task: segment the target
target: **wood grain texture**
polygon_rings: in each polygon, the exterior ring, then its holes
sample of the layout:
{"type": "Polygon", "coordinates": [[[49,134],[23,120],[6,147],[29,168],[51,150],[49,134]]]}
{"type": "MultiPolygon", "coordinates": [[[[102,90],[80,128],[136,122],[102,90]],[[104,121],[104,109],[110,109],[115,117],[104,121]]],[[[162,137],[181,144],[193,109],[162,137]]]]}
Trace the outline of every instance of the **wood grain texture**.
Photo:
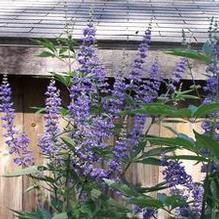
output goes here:
{"type": "MultiPolygon", "coordinates": [[[[23,109],[25,113],[23,115],[23,129],[25,133],[29,136],[30,140],[30,144],[32,148],[36,164],[39,165],[43,163],[42,157],[40,153],[38,145],[38,141],[43,131],[43,115],[38,113],[31,112],[30,107],[37,106],[42,102],[43,102],[44,97],[40,94],[44,93],[44,85],[46,84],[41,84],[35,85],[35,89],[33,89],[33,84],[31,83],[25,83],[25,81],[22,83],[24,84],[23,89],[23,94],[25,94],[23,98],[23,109]]],[[[25,192],[29,187],[33,185],[33,181],[28,177],[23,177],[23,209],[30,211],[35,209],[36,207],[40,207],[44,204],[41,203],[42,199],[42,195],[40,194],[41,192],[37,190],[38,191],[34,190],[29,192],[25,192]]]]}
{"type": "MultiPolygon", "coordinates": [[[[0,46],[0,64],[1,72],[3,73],[19,75],[35,75],[39,76],[44,75],[48,75],[48,72],[60,72],[67,71],[67,67],[64,63],[53,58],[41,58],[36,56],[43,50],[37,47],[15,46],[0,46]]],[[[159,62],[160,71],[163,78],[170,78],[172,74],[176,67],[177,62],[179,61],[179,57],[174,56],[166,54],[165,50],[159,49],[152,49],[149,51],[149,55],[144,66],[145,70],[143,76],[145,78],[149,77],[147,75],[151,65],[156,57],[158,58],[159,62]]],[[[120,64],[124,62],[124,50],[112,48],[106,49],[99,49],[98,54],[101,60],[107,71],[107,76],[112,77],[122,68],[122,64],[120,64]]],[[[205,80],[206,78],[205,74],[206,65],[196,60],[191,60],[193,68],[193,77],[197,80],[205,80]]],[[[125,62],[127,63],[123,76],[127,77],[130,72],[131,67],[136,55],[136,50],[127,49],[124,47],[126,54],[126,58],[125,62]]],[[[183,76],[184,79],[192,80],[191,74],[188,70],[183,76]]],[[[75,61],[73,68],[77,66],[75,61]]]]}

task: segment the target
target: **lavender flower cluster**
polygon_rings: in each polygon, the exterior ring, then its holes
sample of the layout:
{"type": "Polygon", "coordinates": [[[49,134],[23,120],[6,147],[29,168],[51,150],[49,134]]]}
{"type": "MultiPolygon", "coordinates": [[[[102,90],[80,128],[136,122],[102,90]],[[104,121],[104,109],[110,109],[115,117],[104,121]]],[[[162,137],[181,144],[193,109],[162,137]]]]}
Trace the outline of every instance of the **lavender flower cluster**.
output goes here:
{"type": "Polygon", "coordinates": [[[29,148],[30,139],[23,133],[18,131],[15,126],[15,110],[13,107],[12,96],[12,90],[8,82],[7,76],[5,75],[4,75],[2,83],[0,87],[0,110],[3,114],[4,115],[0,118],[3,122],[2,126],[5,130],[5,134],[2,135],[5,139],[5,143],[8,145],[9,153],[15,156],[14,161],[17,165],[22,165],[27,166],[33,164],[34,160],[33,157],[32,152],[29,148]]]}
{"type": "Polygon", "coordinates": [[[164,169],[162,173],[163,174],[163,178],[165,182],[169,188],[171,196],[172,195],[176,195],[180,197],[186,202],[191,201],[191,205],[187,204],[186,206],[180,207],[176,210],[177,215],[183,217],[194,217],[197,219],[199,219],[201,215],[203,194],[203,186],[193,182],[192,176],[187,174],[184,166],[182,162],[170,160],[166,160],[164,157],[162,161],[162,167],[163,165],[164,169]]]}
{"type": "Polygon", "coordinates": [[[47,90],[45,94],[47,96],[45,106],[46,104],[45,113],[46,111],[45,120],[45,129],[44,134],[39,141],[39,146],[41,150],[44,155],[54,159],[58,156],[62,147],[56,136],[60,133],[59,121],[61,116],[61,102],[60,93],[56,86],[55,85],[55,80],[51,80],[49,86],[48,84],[47,90]]]}

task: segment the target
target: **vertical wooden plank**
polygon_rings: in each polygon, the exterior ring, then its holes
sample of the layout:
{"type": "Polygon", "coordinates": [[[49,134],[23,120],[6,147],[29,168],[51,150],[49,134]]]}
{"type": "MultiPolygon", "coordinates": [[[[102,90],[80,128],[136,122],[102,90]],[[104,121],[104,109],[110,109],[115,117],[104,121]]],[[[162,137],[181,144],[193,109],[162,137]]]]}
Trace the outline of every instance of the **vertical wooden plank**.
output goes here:
{"type": "MultiPolygon", "coordinates": [[[[200,182],[201,178],[201,164],[195,165],[196,161],[191,161],[188,160],[184,161],[186,172],[192,176],[194,181],[196,182],[200,182]]],[[[178,124],[177,123],[176,128],[177,132],[186,134],[187,135],[193,138],[194,138],[194,136],[193,129],[199,132],[203,131],[201,129],[200,123],[192,123],[188,122],[182,125],[178,124]]],[[[175,153],[180,153],[181,156],[182,155],[193,155],[195,154],[187,150],[180,150],[180,152],[179,151],[175,153]]]]}
{"type": "MultiPolygon", "coordinates": [[[[24,108],[23,121],[24,131],[28,136],[30,139],[30,144],[33,151],[34,156],[35,160],[35,164],[42,164],[42,157],[39,150],[38,145],[38,141],[43,131],[43,115],[41,114],[35,113],[31,108],[31,107],[36,106],[43,106],[43,100],[44,96],[43,95],[45,87],[45,83],[44,82],[40,83],[35,83],[35,80],[31,79],[30,80],[23,78],[23,82],[24,86],[23,85],[24,101],[24,108]]],[[[38,192],[35,190],[29,192],[25,192],[29,187],[33,185],[33,183],[31,179],[27,177],[23,177],[23,209],[28,210],[26,211],[31,211],[38,207],[42,206],[41,199],[41,195],[40,191],[38,192]]]]}
{"type": "MultiPolygon", "coordinates": [[[[22,210],[22,178],[20,177],[7,178],[3,177],[3,175],[11,172],[19,168],[19,167],[14,164],[12,156],[8,154],[8,149],[6,145],[4,144],[4,140],[1,135],[5,133],[2,127],[2,121],[0,121],[0,136],[1,134],[0,141],[0,194],[1,192],[0,201],[0,218],[5,219],[13,219],[15,218],[13,212],[9,209],[18,210],[22,210]]],[[[13,88],[14,106],[16,109],[16,115],[15,124],[18,129],[22,129],[23,120],[22,105],[22,94],[20,91],[18,86],[12,86],[13,88]]],[[[11,78],[9,78],[10,83],[11,82],[11,78]]]]}
{"type": "MultiPolygon", "coordinates": [[[[137,183],[143,186],[145,186],[149,187],[154,185],[158,183],[159,179],[159,167],[157,166],[151,165],[137,164],[136,166],[138,171],[134,172],[135,176],[137,179],[137,183]]],[[[150,129],[149,133],[147,134],[152,135],[159,135],[160,131],[160,127],[156,124],[154,124],[150,129]]],[[[151,120],[152,119],[148,117],[147,119],[146,117],[145,130],[147,130],[150,124],[151,120]]]]}
{"type": "MultiPolygon", "coordinates": [[[[133,164],[128,172],[128,178],[133,184],[145,186],[151,186],[157,184],[159,180],[159,167],[150,165],[138,164],[133,164]]],[[[159,135],[160,129],[161,128],[157,125],[155,124],[150,128],[150,132],[147,134],[154,135],[159,135]]],[[[149,127],[151,120],[152,119],[148,117],[147,119],[146,117],[145,130],[149,127]]]]}

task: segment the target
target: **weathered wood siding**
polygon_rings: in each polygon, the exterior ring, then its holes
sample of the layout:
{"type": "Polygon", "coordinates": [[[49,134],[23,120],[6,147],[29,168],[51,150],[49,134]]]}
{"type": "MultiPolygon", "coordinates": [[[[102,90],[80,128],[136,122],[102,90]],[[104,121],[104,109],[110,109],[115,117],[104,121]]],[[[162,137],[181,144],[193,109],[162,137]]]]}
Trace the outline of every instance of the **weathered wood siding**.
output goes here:
{"type": "MultiPolygon", "coordinates": [[[[49,72],[60,72],[67,71],[67,67],[64,63],[53,58],[41,58],[36,56],[43,50],[39,48],[31,46],[10,46],[2,45],[0,48],[0,65],[1,73],[13,74],[20,75],[48,75],[49,72]]],[[[99,57],[101,57],[103,63],[107,70],[109,77],[114,75],[121,69],[122,63],[127,66],[124,70],[124,76],[127,76],[136,54],[136,46],[131,43],[124,45],[124,47],[129,49],[117,48],[99,48],[99,57]]],[[[157,57],[159,61],[160,69],[161,73],[164,78],[169,78],[174,70],[179,57],[174,56],[166,54],[165,51],[171,47],[166,46],[166,47],[162,49],[162,44],[160,49],[156,48],[152,48],[149,53],[148,60],[145,66],[145,77],[147,77],[147,71],[155,58],[157,57]]],[[[195,60],[191,61],[193,68],[193,77],[197,80],[201,80],[205,79],[205,75],[202,73],[205,73],[206,66],[199,61],[195,60]]],[[[190,70],[185,73],[184,79],[192,79],[190,70]]]]}
{"type": "MultiPolygon", "coordinates": [[[[34,78],[28,77],[10,76],[9,79],[12,84],[14,100],[16,109],[16,124],[19,129],[24,130],[27,135],[31,137],[31,144],[33,147],[34,154],[38,163],[42,162],[42,158],[39,153],[37,142],[38,139],[43,130],[43,119],[42,115],[34,113],[30,108],[32,106],[43,106],[44,102],[44,96],[42,95],[45,91],[48,80],[34,78]]],[[[42,204],[41,200],[42,198],[41,194],[37,194],[33,191],[28,193],[24,191],[33,184],[26,178],[6,178],[1,176],[18,168],[13,164],[12,159],[7,153],[7,149],[3,142],[3,138],[0,138],[0,193],[1,191],[0,200],[0,218],[5,219],[14,219],[13,213],[9,209],[19,210],[23,209],[28,210],[34,209],[38,205],[42,204]]],[[[127,176],[133,183],[151,186],[157,183],[162,178],[161,169],[154,166],[134,165],[129,171],[127,176]]],[[[167,125],[174,127],[175,130],[190,134],[196,125],[187,123],[174,125],[170,123],[167,125]]],[[[156,124],[151,130],[150,134],[162,135],[163,136],[171,136],[172,134],[169,130],[156,124]]],[[[194,167],[191,161],[187,166],[190,173],[198,180],[200,177],[198,169],[194,167]]],[[[165,213],[161,212],[159,219],[166,219],[165,213]]],[[[67,100],[66,92],[62,92],[63,99],[67,100]]],[[[0,134],[3,134],[3,130],[0,126],[0,134]]]]}

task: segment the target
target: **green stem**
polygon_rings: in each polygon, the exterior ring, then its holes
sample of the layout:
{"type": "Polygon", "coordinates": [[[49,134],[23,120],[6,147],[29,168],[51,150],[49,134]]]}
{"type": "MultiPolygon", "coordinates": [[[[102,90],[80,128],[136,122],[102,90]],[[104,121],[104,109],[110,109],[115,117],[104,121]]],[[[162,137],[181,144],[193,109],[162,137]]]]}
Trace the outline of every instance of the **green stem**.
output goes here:
{"type": "Polygon", "coordinates": [[[210,161],[207,165],[206,176],[204,180],[204,186],[203,184],[204,192],[202,202],[201,218],[204,218],[205,214],[206,204],[206,199],[208,194],[209,182],[209,169],[210,161]]]}
{"type": "Polygon", "coordinates": [[[67,164],[66,167],[67,167],[66,171],[66,175],[65,188],[66,188],[65,193],[65,201],[64,203],[66,204],[63,204],[63,211],[66,205],[66,210],[69,215],[71,213],[70,202],[70,190],[69,192],[70,188],[70,155],[69,155],[67,160],[67,164]]]}

